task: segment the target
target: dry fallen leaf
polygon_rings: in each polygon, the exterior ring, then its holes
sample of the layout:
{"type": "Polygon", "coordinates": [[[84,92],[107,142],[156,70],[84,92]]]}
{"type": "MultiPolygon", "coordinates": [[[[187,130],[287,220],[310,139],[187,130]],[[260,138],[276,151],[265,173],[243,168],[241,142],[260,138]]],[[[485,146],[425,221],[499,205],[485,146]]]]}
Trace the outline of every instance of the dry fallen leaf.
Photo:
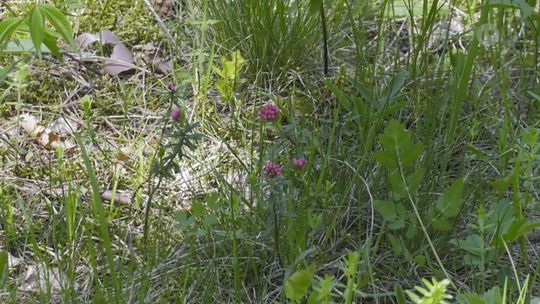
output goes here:
{"type": "Polygon", "coordinates": [[[10,268],[13,268],[18,266],[22,264],[23,260],[19,258],[15,257],[8,252],[7,251],[8,255],[8,264],[10,268]]]}
{"type": "Polygon", "coordinates": [[[50,128],[63,136],[71,135],[78,131],[78,124],[74,120],[70,118],[60,117],[55,122],[50,125],[50,128]]]}
{"type": "Polygon", "coordinates": [[[172,72],[172,61],[163,59],[158,56],[155,56],[152,61],[152,63],[155,69],[163,74],[167,74],[171,72],[172,72]]]}
{"type": "Polygon", "coordinates": [[[161,15],[167,17],[171,17],[174,12],[173,13],[174,1],[172,0],[154,0],[152,1],[153,3],[152,4],[158,8],[161,15]]]}
{"type": "Polygon", "coordinates": [[[130,71],[135,68],[133,55],[129,49],[122,44],[118,44],[114,46],[113,51],[110,58],[106,59],[104,70],[108,75],[116,76],[124,72],[130,71]]]}
{"type": "Polygon", "coordinates": [[[70,149],[74,147],[75,145],[67,140],[62,136],[58,133],[47,127],[38,124],[37,119],[33,116],[29,114],[21,114],[19,125],[25,130],[27,134],[34,138],[38,143],[47,149],[52,150],[57,148],[70,149]]]}
{"type": "Polygon", "coordinates": [[[112,32],[109,30],[102,30],[99,35],[102,45],[103,44],[122,45],[124,45],[123,44],[119,38],[112,32]]]}
{"type": "Polygon", "coordinates": [[[144,58],[146,62],[150,62],[155,70],[163,74],[167,74],[172,72],[172,61],[167,59],[162,56],[162,52],[156,47],[152,43],[148,43],[143,46],[135,46],[134,49],[141,49],[144,54],[144,58]]]}
{"type": "Polygon", "coordinates": [[[106,190],[101,193],[101,198],[106,201],[113,201],[113,199],[115,203],[118,203],[124,205],[130,205],[131,203],[131,195],[125,193],[115,192],[113,198],[113,191],[111,190],[106,190]]]}
{"type": "Polygon", "coordinates": [[[80,35],[75,39],[75,41],[76,45],[80,48],[85,49],[89,49],[90,46],[94,43],[100,40],[96,35],[88,33],[84,33],[80,35]]]}
{"type": "Polygon", "coordinates": [[[76,44],[79,48],[85,49],[89,49],[90,45],[91,47],[94,42],[100,41],[103,45],[110,44],[114,45],[118,45],[122,44],[121,40],[112,32],[109,30],[102,30],[99,34],[85,33],[80,34],[75,40],[76,44]]]}
{"type": "Polygon", "coordinates": [[[29,265],[24,273],[21,277],[19,286],[19,290],[23,291],[32,292],[46,292],[49,287],[52,294],[59,294],[62,289],[62,282],[67,282],[67,276],[60,272],[58,268],[47,268],[43,263],[38,265],[29,265]]]}

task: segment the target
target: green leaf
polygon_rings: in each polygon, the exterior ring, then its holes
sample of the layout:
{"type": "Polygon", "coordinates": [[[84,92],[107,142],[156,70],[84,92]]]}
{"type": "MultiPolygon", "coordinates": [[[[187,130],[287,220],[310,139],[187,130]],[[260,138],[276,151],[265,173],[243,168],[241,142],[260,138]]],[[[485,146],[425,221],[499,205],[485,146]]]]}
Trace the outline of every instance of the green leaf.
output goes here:
{"type": "Polygon", "coordinates": [[[60,59],[62,58],[62,54],[59,49],[57,43],[57,38],[46,31],[45,34],[44,38],[43,43],[47,48],[56,58],[60,59]]]}
{"type": "Polygon", "coordinates": [[[380,137],[380,141],[383,147],[390,151],[394,151],[398,148],[403,148],[408,149],[410,144],[411,139],[411,135],[406,131],[401,123],[393,118],[388,124],[383,133],[380,137]]]}
{"type": "Polygon", "coordinates": [[[393,172],[389,175],[389,179],[394,200],[398,201],[402,199],[407,197],[407,185],[404,183],[400,173],[396,171],[397,172],[393,172]]]}
{"type": "Polygon", "coordinates": [[[31,10],[29,17],[29,27],[31,38],[38,56],[41,56],[41,44],[43,43],[45,36],[45,25],[43,16],[39,4],[31,10]]]}
{"type": "MultiPolygon", "coordinates": [[[[493,304],[503,304],[503,301],[500,288],[498,287],[493,287],[483,295],[483,297],[486,303],[493,304]]],[[[535,303],[532,300],[534,299],[531,299],[531,304],[535,303]]]]}
{"type": "Polygon", "coordinates": [[[309,13],[312,15],[314,15],[320,12],[320,10],[323,5],[323,0],[310,0],[309,7],[309,13]]]}
{"type": "Polygon", "coordinates": [[[421,183],[424,177],[425,173],[425,168],[418,168],[414,173],[407,177],[407,185],[409,189],[410,192],[413,193],[417,190],[421,183]]]}
{"type": "Polygon", "coordinates": [[[401,286],[398,282],[394,285],[394,289],[395,291],[397,304],[407,304],[406,300],[405,295],[401,286]]]}
{"type": "Polygon", "coordinates": [[[205,225],[209,226],[213,226],[217,224],[218,223],[218,219],[216,214],[212,212],[213,213],[209,213],[206,217],[205,215],[204,221],[203,221],[205,225]]]}
{"type": "Polygon", "coordinates": [[[425,266],[426,262],[426,257],[423,255],[416,255],[414,258],[416,264],[420,267],[421,267],[425,266]]]}
{"type": "Polygon", "coordinates": [[[307,303],[310,304],[318,304],[322,302],[322,297],[318,291],[314,291],[309,295],[307,303]]]}
{"type": "Polygon", "coordinates": [[[470,254],[472,254],[476,256],[479,256],[485,252],[484,244],[484,240],[477,234],[472,234],[467,236],[465,240],[455,240],[451,242],[456,245],[456,246],[470,254]]]}
{"type": "Polygon", "coordinates": [[[224,79],[225,77],[226,79],[226,75],[225,72],[218,68],[219,67],[213,66],[212,65],[212,70],[219,76],[224,79]]]}
{"type": "Polygon", "coordinates": [[[308,268],[298,271],[294,273],[286,280],[285,285],[285,293],[288,299],[292,301],[297,301],[301,299],[306,295],[307,291],[311,284],[315,271],[315,264],[311,264],[308,268]]]}
{"type": "Polygon", "coordinates": [[[3,45],[6,43],[13,33],[21,23],[24,20],[21,18],[11,18],[0,22],[0,48],[3,48],[3,45]]]}
{"type": "Polygon", "coordinates": [[[369,117],[368,122],[372,123],[373,122],[378,121],[383,117],[387,116],[398,111],[403,108],[407,105],[405,102],[397,102],[382,109],[377,112],[372,113],[369,117]]]}
{"type": "Polygon", "coordinates": [[[400,229],[405,227],[405,223],[408,218],[408,211],[404,208],[402,204],[398,203],[388,202],[389,201],[374,200],[374,206],[375,210],[380,213],[383,218],[387,223],[388,228],[395,230],[400,229]]]}
{"type": "Polygon", "coordinates": [[[446,218],[437,218],[439,219],[434,219],[432,222],[432,226],[436,229],[440,230],[441,231],[448,231],[452,230],[452,223],[446,218]]]}
{"type": "Polygon", "coordinates": [[[377,108],[381,109],[388,106],[393,103],[393,100],[396,94],[400,91],[404,84],[409,74],[406,70],[402,70],[396,75],[395,75],[388,87],[387,87],[383,93],[383,95],[379,103],[379,107],[377,108]]]}
{"type": "Polygon", "coordinates": [[[395,154],[390,152],[384,151],[379,151],[374,154],[376,161],[380,163],[380,164],[388,169],[393,169],[398,167],[398,163],[396,159],[395,158],[395,154]]]}
{"type": "Polygon", "coordinates": [[[463,204],[463,193],[464,183],[462,177],[461,179],[456,180],[443,196],[438,199],[436,203],[437,208],[442,215],[447,218],[451,218],[456,216],[459,212],[463,204]]]}
{"type": "Polygon", "coordinates": [[[519,9],[521,12],[523,20],[524,19],[528,18],[534,13],[534,9],[524,0],[488,0],[487,3],[488,6],[506,7],[519,9]]]}
{"type": "Polygon", "coordinates": [[[18,63],[20,61],[14,61],[9,65],[5,67],[0,70],[0,83],[4,80],[18,63]]]}
{"type": "Polygon", "coordinates": [[[65,41],[71,45],[73,45],[73,36],[74,36],[71,24],[67,18],[66,18],[65,14],[55,7],[51,5],[40,5],[41,9],[43,13],[47,18],[47,19],[61,36],[65,41]]]}
{"type": "MultiPolygon", "coordinates": [[[[515,221],[515,209],[513,205],[510,201],[504,199],[492,204],[486,220],[490,224],[486,229],[486,233],[498,233],[498,236],[503,235],[507,233],[510,227],[515,221]]],[[[498,237],[496,239],[498,241],[498,237]]]]}
{"type": "Polygon", "coordinates": [[[405,227],[405,219],[398,217],[393,221],[388,223],[388,227],[393,230],[401,229],[405,227]]]}
{"type": "Polygon", "coordinates": [[[385,220],[389,222],[392,222],[396,220],[397,216],[395,204],[391,202],[379,200],[375,200],[374,202],[374,206],[375,210],[379,212],[384,219],[385,220]]]}
{"type": "Polygon", "coordinates": [[[403,152],[401,156],[401,160],[403,167],[407,167],[413,164],[417,160],[423,149],[423,144],[419,143],[411,145],[409,149],[403,149],[403,152]]]}
{"type": "Polygon", "coordinates": [[[337,100],[341,105],[344,108],[348,111],[352,111],[352,103],[342,90],[337,87],[336,85],[331,82],[327,80],[323,80],[327,88],[333,93],[337,100]]]}
{"type": "Polygon", "coordinates": [[[377,102],[375,98],[373,96],[372,90],[369,90],[363,83],[359,81],[359,82],[352,84],[365,101],[369,103],[372,107],[376,107],[377,106],[377,102]]]}
{"type": "Polygon", "coordinates": [[[503,192],[509,189],[512,185],[512,176],[508,176],[506,177],[502,177],[497,179],[492,182],[491,181],[491,186],[501,192],[503,192]]]}
{"type": "Polygon", "coordinates": [[[487,304],[481,296],[475,293],[469,293],[465,294],[460,294],[458,297],[459,302],[465,304],[487,304]]]}
{"type": "Polygon", "coordinates": [[[218,208],[218,204],[219,194],[216,192],[211,192],[213,193],[206,194],[204,198],[205,201],[208,207],[212,210],[217,210],[218,208]]]}
{"type": "Polygon", "coordinates": [[[0,251],[0,289],[2,289],[5,285],[7,281],[8,277],[9,263],[9,257],[7,252],[5,251],[0,251]]]}
{"type": "Polygon", "coordinates": [[[416,237],[418,233],[418,229],[416,225],[415,224],[416,222],[414,217],[412,213],[409,213],[409,224],[407,225],[407,229],[405,234],[406,238],[407,238],[410,240],[416,237]]]}
{"type": "Polygon", "coordinates": [[[199,202],[194,202],[191,207],[192,216],[199,217],[199,218],[205,216],[207,213],[203,205],[199,202]]]}
{"type": "MultiPolygon", "coordinates": [[[[402,228],[405,227],[405,222],[408,221],[411,223],[415,223],[415,219],[412,214],[412,213],[408,211],[402,203],[395,203],[395,208],[398,220],[395,222],[399,222],[400,227],[398,228],[402,228]]],[[[414,225],[410,224],[409,227],[413,227],[414,225]]]]}
{"type": "Polygon", "coordinates": [[[399,240],[391,234],[387,232],[386,236],[388,240],[395,255],[399,256],[404,252],[406,252],[406,250],[401,240],[399,240]]]}
{"type": "MultiPolygon", "coordinates": [[[[32,41],[28,39],[16,39],[18,40],[8,42],[1,51],[4,53],[25,53],[34,52],[35,50],[34,46],[32,41]]],[[[52,52],[48,49],[48,47],[42,45],[41,53],[50,53],[52,52]]]]}
{"type": "Polygon", "coordinates": [[[510,226],[506,234],[504,234],[503,239],[508,242],[512,242],[528,233],[529,232],[535,229],[540,227],[540,223],[538,223],[526,224],[526,220],[524,217],[523,219],[514,221],[510,226]]]}

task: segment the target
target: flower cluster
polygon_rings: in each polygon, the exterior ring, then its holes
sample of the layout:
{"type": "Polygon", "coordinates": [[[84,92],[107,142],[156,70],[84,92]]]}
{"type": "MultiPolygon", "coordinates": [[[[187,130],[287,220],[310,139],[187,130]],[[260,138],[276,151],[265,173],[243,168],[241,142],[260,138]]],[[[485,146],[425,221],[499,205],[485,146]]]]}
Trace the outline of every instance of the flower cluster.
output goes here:
{"type": "MultiPolygon", "coordinates": [[[[279,108],[276,104],[272,103],[266,103],[261,109],[258,114],[260,119],[267,122],[274,121],[278,118],[279,114],[279,108]]],[[[278,163],[268,160],[265,164],[263,168],[263,172],[265,176],[269,177],[273,177],[280,176],[282,172],[282,165],[278,163]]],[[[307,159],[303,156],[299,158],[293,158],[292,163],[295,169],[299,171],[303,169],[307,163],[307,159]]]]}
{"type": "Polygon", "coordinates": [[[178,105],[174,105],[171,110],[170,115],[172,120],[175,121],[179,121],[179,120],[181,116],[181,110],[179,106],[178,105]]]}
{"type": "Polygon", "coordinates": [[[292,161],[294,166],[297,170],[301,170],[307,163],[307,159],[304,157],[302,157],[297,159],[295,158],[294,157],[292,161]]]}
{"type": "Polygon", "coordinates": [[[275,163],[269,160],[264,164],[263,171],[265,175],[269,177],[273,177],[280,176],[282,171],[282,167],[279,163],[275,163]]]}
{"type": "Polygon", "coordinates": [[[259,117],[264,121],[273,121],[277,118],[279,114],[279,110],[278,106],[272,103],[266,103],[261,109],[259,113],[259,117]]]}

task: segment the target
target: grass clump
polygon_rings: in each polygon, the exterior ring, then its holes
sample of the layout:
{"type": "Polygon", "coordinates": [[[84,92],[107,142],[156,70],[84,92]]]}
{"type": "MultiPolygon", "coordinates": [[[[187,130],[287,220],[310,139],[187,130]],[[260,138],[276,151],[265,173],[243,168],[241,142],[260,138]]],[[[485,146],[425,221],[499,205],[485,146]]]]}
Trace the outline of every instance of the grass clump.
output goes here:
{"type": "Polygon", "coordinates": [[[320,57],[319,44],[320,38],[317,17],[309,13],[307,4],[300,1],[208,1],[209,18],[218,21],[213,27],[217,40],[225,50],[239,50],[249,62],[248,67],[252,78],[274,79],[280,77],[293,70],[304,71],[309,67],[306,63],[320,57]]]}

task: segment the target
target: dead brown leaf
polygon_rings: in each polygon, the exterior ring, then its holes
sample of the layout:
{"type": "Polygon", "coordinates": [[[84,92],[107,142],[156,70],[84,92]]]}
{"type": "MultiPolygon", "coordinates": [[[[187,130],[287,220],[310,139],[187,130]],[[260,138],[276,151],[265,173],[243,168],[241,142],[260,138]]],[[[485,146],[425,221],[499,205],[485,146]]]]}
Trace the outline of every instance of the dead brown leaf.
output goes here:
{"type": "Polygon", "coordinates": [[[131,203],[131,196],[133,195],[124,194],[126,193],[115,192],[113,196],[113,190],[106,190],[101,193],[101,198],[106,201],[113,201],[120,204],[125,205],[130,205],[131,203]]]}
{"type": "Polygon", "coordinates": [[[101,43],[103,44],[122,45],[123,45],[122,41],[112,32],[109,30],[102,30],[99,35],[101,43]]]}
{"type": "Polygon", "coordinates": [[[76,45],[80,48],[86,50],[90,48],[93,44],[94,43],[100,40],[96,35],[89,33],[83,33],[78,36],[75,40],[76,45]]]}
{"type": "Polygon", "coordinates": [[[27,114],[21,114],[19,125],[25,130],[27,134],[34,138],[38,143],[44,147],[49,150],[53,150],[57,148],[69,149],[73,148],[75,144],[66,140],[63,136],[49,128],[39,124],[37,120],[33,115],[27,114]]]}
{"type": "Polygon", "coordinates": [[[107,58],[105,64],[104,71],[108,74],[113,76],[117,76],[124,72],[127,72],[135,68],[133,55],[129,49],[122,44],[118,44],[114,46],[113,51],[110,58],[107,58]]]}

